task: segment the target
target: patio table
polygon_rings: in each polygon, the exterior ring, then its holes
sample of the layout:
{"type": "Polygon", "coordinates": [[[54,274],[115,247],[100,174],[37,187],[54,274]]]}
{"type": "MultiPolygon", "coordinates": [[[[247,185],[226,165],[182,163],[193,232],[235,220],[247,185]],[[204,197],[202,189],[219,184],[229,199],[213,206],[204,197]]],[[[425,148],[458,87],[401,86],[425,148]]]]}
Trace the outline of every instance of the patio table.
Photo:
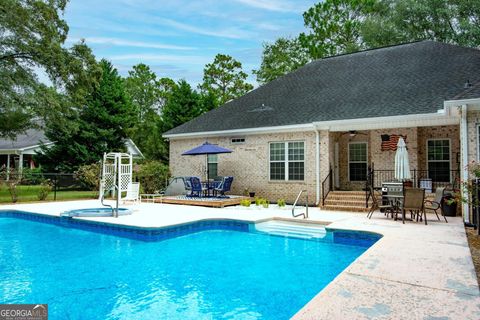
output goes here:
{"type": "Polygon", "coordinates": [[[222,182],[218,181],[201,181],[202,185],[205,189],[205,193],[206,197],[213,197],[214,195],[214,189],[222,182]]]}
{"type": "Polygon", "coordinates": [[[403,195],[389,194],[385,194],[387,195],[383,195],[383,197],[387,198],[390,203],[394,209],[396,213],[400,210],[401,210],[401,205],[404,197],[403,195]]]}

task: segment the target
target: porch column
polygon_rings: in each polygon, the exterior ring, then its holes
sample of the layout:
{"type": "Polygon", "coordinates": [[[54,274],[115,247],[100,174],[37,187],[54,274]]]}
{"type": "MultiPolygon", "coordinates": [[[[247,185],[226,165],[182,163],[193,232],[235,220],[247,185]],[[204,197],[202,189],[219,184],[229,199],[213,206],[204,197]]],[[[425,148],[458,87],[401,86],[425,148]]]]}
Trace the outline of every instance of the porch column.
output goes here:
{"type": "MultiPolygon", "coordinates": [[[[468,166],[468,136],[467,109],[467,105],[465,104],[461,106],[460,136],[460,148],[462,169],[461,170],[461,181],[468,182],[469,177],[468,166]]],[[[462,203],[462,210],[463,214],[464,222],[469,223],[469,207],[468,203],[462,203]]],[[[461,189],[462,199],[468,199],[469,197],[468,190],[462,185],[461,189]]]]}
{"type": "Polygon", "coordinates": [[[20,153],[19,156],[19,163],[18,172],[21,173],[23,169],[23,153],[20,153]]]}
{"type": "Polygon", "coordinates": [[[10,154],[7,154],[7,163],[6,174],[7,174],[6,178],[7,182],[9,180],[10,168],[10,154]]]}

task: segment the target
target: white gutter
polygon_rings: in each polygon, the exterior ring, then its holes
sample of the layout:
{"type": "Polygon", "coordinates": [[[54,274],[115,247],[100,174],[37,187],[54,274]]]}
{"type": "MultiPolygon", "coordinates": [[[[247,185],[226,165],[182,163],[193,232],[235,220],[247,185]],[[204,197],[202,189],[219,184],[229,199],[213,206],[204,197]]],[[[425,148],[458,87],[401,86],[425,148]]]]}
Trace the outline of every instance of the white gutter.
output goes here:
{"type": "MultiPolygon", "coordinates": [[[[460,142],[462,169],[462,177],[461,181],[465,183],[468,182],[469,177],[468,166],[468,138],[467,115],[467,104],[463,104],[461,107],[461,112],[460,135],[460,142]]],[[[469,223],[469,207],[468,203],[462,203],[462,209],[464,221],[465,223],[469,223]]],[[[467,200],[469,196],[468,191],[462,184],[461,189],[462,198],[467,200]]]]}
{"type": "Polygon", "coordinates": [[[314,126],[311,123],[303,124],[280,126],[262,127],[257,128],[235,129],[230,130],[210,131],[197,132],[176,134],[161,135],[165,138],[180,138],[178,139],[184,138],[207,137],[214,137],[234,135],[242,135],[263,134],[268,133],[291,132],[301,132],[307,130],[311,130],[314,126]]]}
{"type": "Polygon", "coordinates": [[[445,105],[444,109],[439,110],[437,113],[417,114],[393,116],[353,119],[325,121],[294,125],[239,129],[212,131],[195,132],[191,133],[171,134],[163,135],[164,138],[176,139],[200,137],[213,137],[235,135],[244,135],[287,132],[299,132],[313,129],[320,130],[327,130],[333,132],[355,130],[371,130],[376,129],[407,128],[421,126],[458,125],[460,121],[460,117],[457,110],[445,105]]]}
{"type": "Polygon", "coordinates": [[[356,119],[338,120],[330,121],[314,122],[315,127],[320,130],[328,130],[332,132],[355,130],[369,130],[378,129],[401,128],[405,128],[421,126],[452,125],[459,124],[459,114],[449,108],[445,108],[436,113],[418,114],[394,116],[356,119]]]}
{"type": "Polygon", "coordinates": [[[315,129],[315,140],[316,148],[315,146],[316,158],[316,205],[318,206],[320,202],[320,142],[319,131],[315,129]]]}

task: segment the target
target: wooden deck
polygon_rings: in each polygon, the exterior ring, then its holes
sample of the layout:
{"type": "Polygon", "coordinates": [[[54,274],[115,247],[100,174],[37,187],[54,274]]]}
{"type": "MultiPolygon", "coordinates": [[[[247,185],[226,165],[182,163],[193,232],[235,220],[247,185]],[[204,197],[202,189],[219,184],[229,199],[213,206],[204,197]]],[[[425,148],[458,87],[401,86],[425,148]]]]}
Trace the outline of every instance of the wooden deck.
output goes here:
{"type": "Polygon", "coordinates": [[[198,198],[192,197],[194,198],[183,196],[168,196],[161,198],[155,199],[155,202],[160,203],[176,204],[185,205],[201,206],[208,207],[222,208],[228,206],[239,205],[242,200],[246,199],[250,200],[251,198],[243,196],[236,196],[232,195],[227,198],[215,198],[211,197],[207,198],[207,197],[198,198]]]}

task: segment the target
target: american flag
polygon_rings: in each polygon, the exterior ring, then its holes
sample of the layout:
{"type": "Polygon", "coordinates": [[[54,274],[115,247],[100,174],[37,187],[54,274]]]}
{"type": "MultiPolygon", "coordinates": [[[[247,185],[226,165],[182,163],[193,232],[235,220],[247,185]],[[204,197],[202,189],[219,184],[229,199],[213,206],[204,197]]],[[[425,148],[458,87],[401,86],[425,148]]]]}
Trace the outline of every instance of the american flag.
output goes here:
{"type": "Polygon", "coordinates": [[[381,146],[381,151],[396,151],[399,138],[401,137],[406,141],[407,136],[397,135],[388,135],[384,134],[386,135],[381,135],[381,141],[382,139],[381,146]]]}

